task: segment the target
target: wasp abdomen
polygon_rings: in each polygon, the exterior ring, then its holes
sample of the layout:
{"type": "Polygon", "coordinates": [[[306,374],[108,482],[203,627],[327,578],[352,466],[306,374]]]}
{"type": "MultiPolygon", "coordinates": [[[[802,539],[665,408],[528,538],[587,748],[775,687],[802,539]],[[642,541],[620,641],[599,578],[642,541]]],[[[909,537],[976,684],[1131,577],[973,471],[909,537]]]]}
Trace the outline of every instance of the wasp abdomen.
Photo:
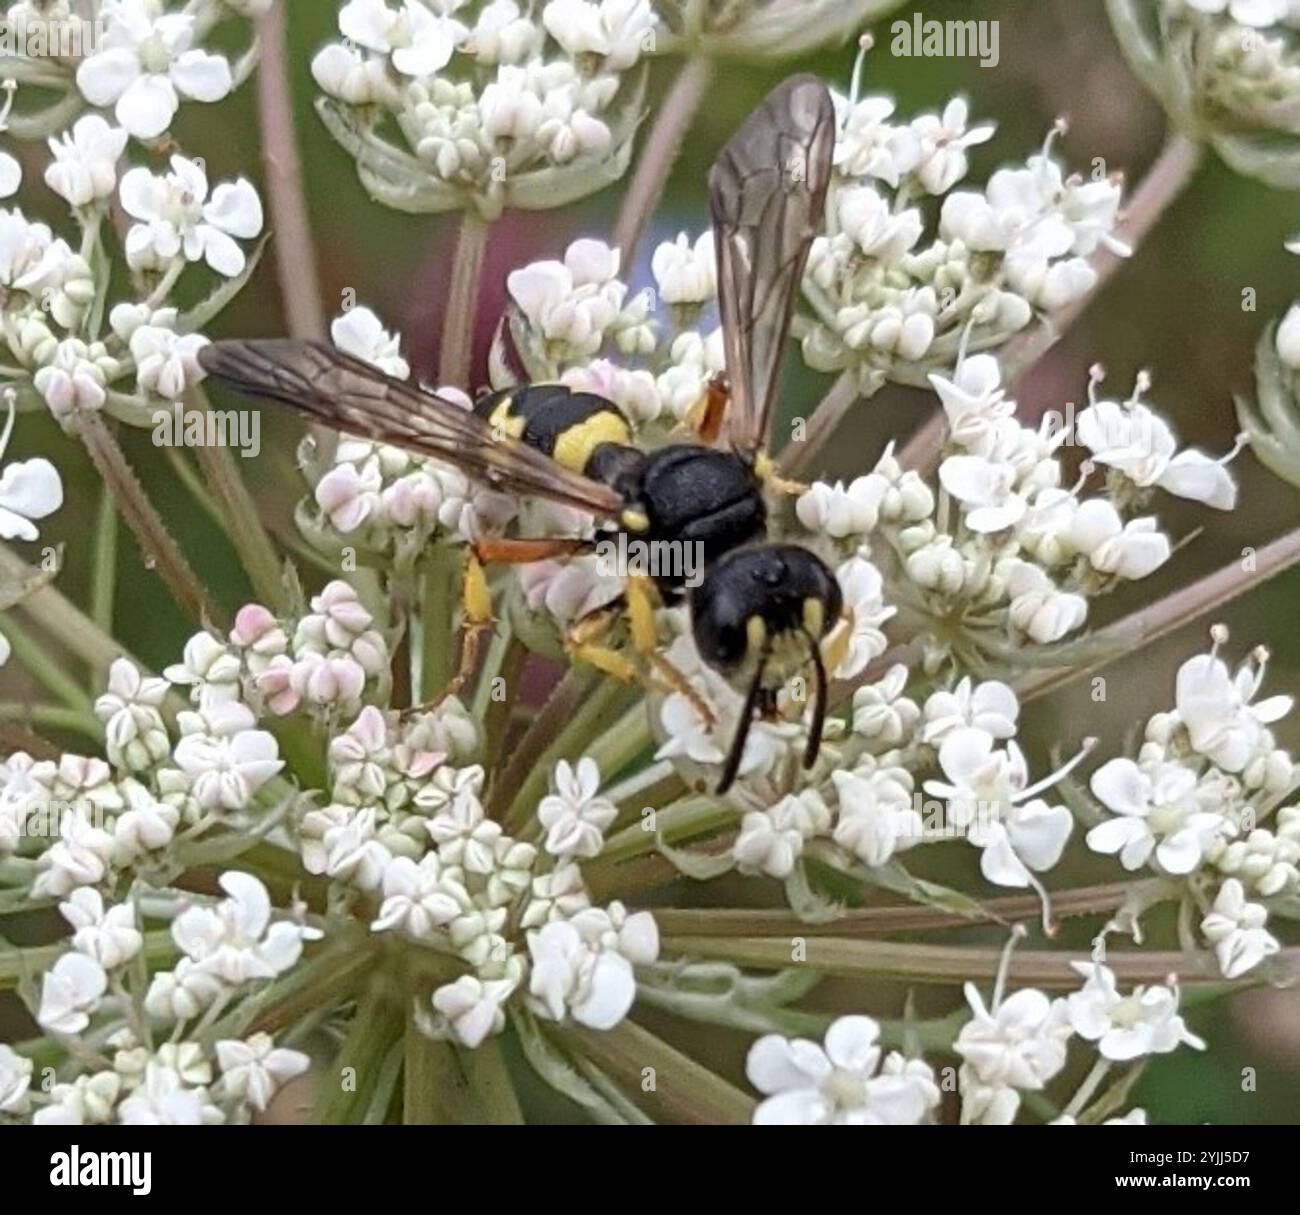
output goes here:
{"type": "Polygon", "coordinates": [[[605,445],[628,446],[631,441],[631,429],[626,419],[613,403],[595,394],[575,391],[561,384],[538,384],[487,395],[477,402],[473,411],[503,433],[520,441],[552,458],[563,467],[575,473],[590,475],[589,467],[596,452],[605,445]]]}

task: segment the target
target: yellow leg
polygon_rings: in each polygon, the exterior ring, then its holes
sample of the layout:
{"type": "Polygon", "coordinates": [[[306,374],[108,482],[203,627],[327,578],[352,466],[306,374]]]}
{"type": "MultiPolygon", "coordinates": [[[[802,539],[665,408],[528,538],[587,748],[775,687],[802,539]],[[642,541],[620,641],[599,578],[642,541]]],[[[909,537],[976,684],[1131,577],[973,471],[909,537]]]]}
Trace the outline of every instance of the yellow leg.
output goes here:
{"type": "Polygon", "coordinates": [[[760,481],[767,487],[775,492],[790,496],[800,496],[808,491],[809,486],[804,483],[785,478],[778,473],[776,464],[767,453],[762,452],[756,462],[755,469],[760,481]]]}
{"type": "Polygon", "coordinates": [[[407,709],[402,713],[403,718],[434,710],[446,699],[459,695],[478,669],[485,643],[495,628],[490,592],[485,571],[476,554],[470,549],[463,573],[461,594],[462,604],[462,622],[459,630],[460,658],[456,674],[432,701],[407,709]]]}

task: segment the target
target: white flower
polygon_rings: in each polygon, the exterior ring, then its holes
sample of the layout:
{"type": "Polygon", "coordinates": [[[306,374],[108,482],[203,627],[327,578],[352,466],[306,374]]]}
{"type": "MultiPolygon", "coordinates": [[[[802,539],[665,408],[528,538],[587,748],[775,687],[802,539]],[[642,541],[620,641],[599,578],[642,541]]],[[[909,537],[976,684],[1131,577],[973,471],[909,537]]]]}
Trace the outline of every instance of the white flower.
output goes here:
{"type": "Polygon", "coordinates": [[[102,10],[108,24],[97,51],[82,62],[76,72],[76,84],[87,101],[96,106],[114,106],[118,123],[138,139],[153,139],[167,130],[179,106],[180,97],[206,102],[220,101],[233,90],[233,76],[227,59],[195,48],[196,18],[188,13],[162,12],[159,0],[107,0],[102,10]]]}
{"type": "Polygon", "coordinates": [[[1218,14],[1226,12],[1235,21],[1242,25],[1258,28],[1270,26],[1282,21],[1292,11],[1287,0],[1184,0],[1192,8],[1205,14],[1218,14]]]}
{"type": "Polygon", "coordinates": [[[1237,486],[1224,464],[1192,448],[1178,453],[1176,438],[1166,422],[1146,406],[1134,400],[1124,404],[1102,399],[1085,408],[1075,420],[1078,440],[1093,451],[1093,458],[1099,463],[1116,468],[1140,487],[1158,486],[1177,496],[1198,501],[1220,510],[1232,510],[1236,503],[1237,486]]]}
{"type": "Polygon", "coordinates": [[[490,1035],[499,1033],[504,1029],[505,1015],[502,1006],[519,984],[517,977],[484,981],[472,975],[463,975],[453,983],[439,987],[433,994],[433,1006],[447,1020],[461,1044],[470,1049],[476,1048],[490,1035]]]}
{"type": "Polygon", "coordinates": [[[1016,736],[1020,706],[1013,690],[1000,681],[986,681],[972,687],[970,677],[964,677],[952,690],[934,692],[925,702],[923,713],[925,722],[922,733],[923,741],[936,744],[955,730],[965,727],[974,727],[997,739],[1010,739],[1016,736]]]}
{"type": "Polygon", "coordinates": [[[1262,658],[1255,669],[1246,663],[1231,677],[1224,662],[1212,654],[1194,656],[1180,667],[1176,682],[1176,706],[1180,717],[1187,727],[1193,747],[1226,771],[1239,773],[1261,752],[1272,748],[1272,737],[1266,726],[1290,713],[1293,697],[1280,695],[1251,704],[1264,679],[1266,663],[1262,658]]]}
{"type": "Polygon", "coordinates": [[[71,892],[67,901],[60,904],[60,912],[75,931],[72,940],[73,948],[95,960],[106,970],[111,970],[135,957],[143,945],[143,934],[137,929],[134,909],[128,904],[118,904],[105,909],[103,900],[98,890],[91,887],[82,887],[71,892]]]}
{"type": "Polygon", "coordinates": [[[545,36],[534,22],[523,16],[516,0],[491,0],[480,12],[470,40],[465,49],[474,55],[480,63],[491,64],[499,63],[514,64],[531,59],[540,49],[545,36]]]}
{"type": "Polygon", "coordinates": [[[755,1111],[753,1122],[762,1125],[915,1125],[924,1122],[941,1101],[930,1067],[920,1060],[907,1061],[893,1052],[880,1068],[879,1025],[867,1016],[843,1016],[828,1028],[823,1045],[804,1039],[788,1039],[774,1033],[758,1039],[750,1049],[745,1069],[750,1082],[767,1097],[755,1111]]]}
{"type": "Polygon", "coordinates": [[[832,678],[843,680],[851,679],[865,670],[870,662],[885,652],[887,642],[882,626],[897,613],[897,608],[884,606],[884,580],[876,566],[864,557],[854,556],[836,568],[836,577],[841,589],[849,633],[844,655],[836,668],[830,674],[832,678]]]}
{"type": "Polygon", "coordinates": [[[1082,595],[1059,590],[1043,569],[1028,561],[1013,560],[1006,571],[1006,587],[1010,599],[1009,613],[1012,623],[1032,640],[1045,645],[1059,640],[1082,625],[1087,618],[1088,602],[1082,595]]]}
{"type": "Polygon", "coordinates": [[[353,307],[331,323],[331,339],[339,350],[371,364],[387,374],[399,379],[409,379],[410,366],[400,353],[400,339],[386,330],[375,313],[367,307],[353,307]]]}
{"type": "Polygon", "coordinates": [[[50,1092],[51,1103],[37,1110],[31,1119],[35,1125],[71,1125],[104,1124],[110,1121],[123,1084],[122,1078],[116,1071],[102,1071],[89,1075],[78,1076],[71,1084],[55,1084],[50,1092]]]}
{"type": "Polygon", "coordinates": [[[202,380],[204,373],[198,362],[198,353],[210,340],[198,332],[181,335],[169,328],[141,325],[131,333],[129,345],[136,366],[138,386],[171,401],[180,400],[187,388],[202,380]]]}
{"type": "Polygon", "coordinates": [[[545,847],[552,855],[565,859],[576,857],[590,858],[599,855],[604,841],[604,833],[617,816],[617,808],[607,799],[599,796],[600,772],[594,760],[584,756],[574,770],[567,761],[562,760],[557,764],[554,775],[556,792],[542,799],[537,812],[540,823],[546,830],[545,847]]]}
{"type": "Polygon", "coordinates": [[[716,264],[712,232],[708,231],[700,236],[692,246],[686,234],[679,234],[675,242],[664,242],[656,248],[652,258],[652,270],[663,302],[672,305],[700,305],[712,299],[717,295],[716,264]]]}
{"type": "Polygon", "coordinates": [[[549,0],[543,11],[542,22],[546,29],[561,47],[572,56],[591,54],[603,57],[605,68],[610,71],[623,71],[635,65],[643,53],[653,48],[653,35],[656,19],[649,0],[549,0]]]}
{"type": "Polygon", "coordinates": [[[1282,362],[1293,371],[1300,370],[1300,304],[1293,303],[1278,326],[1275,337],[1275,345],[1277,353],[1282,362]]]}
{"type": "Polygon", "coordinates": [[[0,199],[11,197],[17,193],[21,186],[22,178],[22,171],[20,163],[12,156],[4,152],[0,152],[0,199]]]}
{"type": "Polygon", "coordinates": [[[832,773],[838,801],[834,840],[870,868],[877,868],[886,864],[895,854],[921,843],[924,829],[923,820],[913,801],[911,776],[905,770],[883,768],[864,773],[840,770],[832,773]]]}
{"type": "Polygon", "coordinates": [[[116,365],[107,360],[104,346],[99,342],[89,346],[78,339],[68,338],[58,343],[50,362],[40,368],[33,377],[33,385],[46,402],[55,418],[65,424],[75,415],[83,411],[92,413],[102,408],[107,398],[106,387],[109,370],[116,371],[116,365]]]}
{"type": "Polygon", "coordinates": [[[22,1115],[26,1113],[29,1105],[29,1091],[33,1067],[32,1060],[19,1055],[6,1044],[0,1044],[0,1113],[22,1115]]]}
{"type": "Polygon", "coordinates": [[[924,790],[948,800],[948,815],[954,826],[965,827],[968,841],[982,849],[981,870],[988,880],[999,885],[1015,887],[1034,885],[1031,872],[1045,872],[1058,862],[1074,825],[1068,808],[1051,806],[1034,795],[1061,777],[1063,771],[1029,787],[1025,758],[1014,741],[1008,741],[1006,750],[995,750],[993,737],[981,729],[961,728],[947,735],[939,749],[939,765],[947,780],[927,780],[924,790]]]}
{"type": "Polygon", "coordinates": [[[1144,578],[1162,565],[1170,556],[1172,548],[1169,538],[1159,531],[1156,519],[1148,517],[1124,521],[1113,504],[1105,498],[1094,498],[1080,504],[1074,512],[1065,534],[1070,544],[1088,559],[1094,570],[1132,580],[1144,578]]]}
{"type": "Polygon", "coordinates": [[[83,953],[73,951],[61,956],[43,978],[40,1003],[36,1019],[43,1028],[53,1033],[76,1034],[86,1028],[107,988],[108,980],[104,969],[99,962],[83,953]]]}
{"type": "Polygon", "coordinates": [[[310,1065],[310,1057],[295,1050],[276,1048],[270,1034],[258,1033],[246,1040],[221,1040],[214,1045],[226,1093],[246,1102],[259,1112],[265,1110],[279,1088],[289,1080],[305,1072],[310,1065]]]}
{"type": "Polygon", "coordinates": [[[162,673],[170,683],[191,687],[190,699],[196,704],[210,704],[221,701],[235,701],[239,698],[241,665],[238,656],[210,633],[204,631],[193,635],[185,645],[182,663],[168,665],[162,673]]]}
{"type": "Polygon", "coordinates": [[[916,244],[924,231],[920,212],[912,208],[896,213],[881,194],[869,184],[856,188],[843,190],[837,197],[837,214],[840,227],[855,243],[862,254],[887,266],[895,263],[916,244]]]}
{"type": "Polygon", "coordinates": [[[1265,927],[1268,914],[1264,905],[1247,902],[1243,885],[1236,878],[1228,878],[1219,890],[1212,910],[1202,920],[1201,929],[1207,941],[1214,947],[1222,975],[1228,979],[1235,979],[1250,971],[1268,957],[1279,951],[1280,943],[1265,927]]]}
{"type": "Polygon", "coordinates": [[[617,902],[606,909],[591,908],[578,912],[570,921],[552,921],[527,936],[532,963],[530,990],[539,1012],[554,1020],[562,1020],[567,1013],[580,1023],[594,1029],[610,1029],[625,1018],[635,998],[637,988],[632,963],[650,963],[658,957],[659,941],[654,918],[647,911],[628,916],[617,902]]]}
{"type": "Polygon", "coordinates": [[[798,795],[787,795],[775,805],[764,811],[751,811],[745,814],[739,834],[733,846],[733,854],[742,872],[761,873],[780,879],[788,878],[803,851],[804,842],[826,830],[830,824],[830,812],[816,789],[805,789],[798,795]]]}
{"type": "Polygon", "coordinates": [[[976,454],[987,455],[1008,421],[1014,416],[1015,402],[1008,398],[1001,384],[1001,371],[997,359],[993,355],[981,354],[962,359],[951,380],[936,373],[929,374],[928,379],[943,405],[952,441],[976,454]]]}
{"type": "Polygon", "coordinates": [[[173,921],[171,935],[181,951],[203,971],[225,983],[238,984],[253,979],[272,978],[291,968],[301,955],[303,941],[319,937],[321,932],[286,921],[271,921],[272,908],[266,887],[250,874],[230,870],[219,877],[219,884],[229,897],[214,906],[191,906],[173,921]]]}
{"type": "Polygon", "coordinates": [[[209,200],[209,181],[201,165],[180,155],[172,155],[170,174],[158,177],[145,168],[130,169],[121,180],[120,195],[123,209],[139,222],[128,231],[125,247],[131,269],[159,270],[182,256],[189,262],[205,261],[214,271],[230,279],[242,274],[248,259],[234,238],[253,239],[261,233],[264,221],[262,204],[255,188],[245,179],[217,184],[209,200]]]}
{"type": "Polygon", "coordinates": [[[1072,962],[1075,970],[1086,978],[1085,987],[1067,997],[1070,1024],[1082,1038],[1095,1042],[1103,1058],[1123,1063],[1147,1055],[1170,1052],[1184,1043],[1203,1050],[1205,1043],[1189,1031],[1177,1011],[1179,1000],[1177,990],[1161,985],[1137,986],[1129,996],[1120,996],[1113,972],[1107,967],[1092,963],[1072,962]]]}
{"type": "Polygon", "coordinates": [[[546,261],[531,264],[510,274],[508,278],[509,293],[532,327],[547,341],[564,343],[580,355],[591,356],[599,350],[607,331],[618,317],[626,294],[626,287],[618,281],[619,253],[598,240],[578,240],[567,249],[564,262],[546,261]]]}
{"type": "MultiPolygon", "coordinates": [[[[45,518],[61,507],[63,500],[62,482],[56,468],[46,459],[38,457],[5,465],[0,473],[0,538],[35,541],[40,535],[32,520],[45,518]]],[[[9,414],[0,438],[0,460],[6,451],[15,421],[15,401],[12,393],[5,393],[9,414]]]]}
{"type": "Polygon", "coordinates": [[[1153,854],[1167,874],[1186,875],[1199,868],[1215,841],[1233,829],[1226,818],[1212,809],[1223,800],[1223,791],[1217,787],[1201,792],[1195,772],[1176,763],[1156,763],[1142,766],[1126,758],[1113,759],[1094,772],[1089,783],[1094,794],[1117,816],[1090,829],[1086,838],[1089,848],[1104,854],[1118,854],[1125,869],[1134,870],[1147,863],[1153,854]]]}
{"type": "Polygon", "coordinates": [[[417,862],[407,857],[396,857],[384,868],[382,889],[384,897],[372,929],[376,931],[398,929],[415,938],[428,937],[437,928],[448,924],[460,915],[463,909],[461,902],[445,883],[442,863],[436,853],[428,853],[417,862]]]}
{"type": "Polygon", "coordinates": [[[87,805],[74,803],[73,809],[60,815],[60,839],[40,856],[42,869],[33,884],[33,894],[39,897],[50,895],[63,898],[80,886],[97,885],[108,874],[114,847],[113,836],[93,824],[87,805]]]}
{"type": "Polygon", "coordinates": [[[117,186],[117,166],[130,135],[126,130],[112,126],[100,115],[90,114],[78,119],[70,131],[49,138],[48,143],[54,159],[46,168],[44,178],[47,186],[74,207],[84,207],[95,201],[111,198],[117,186]]]}
{"type": "Polygon", "coordinates": [[[260,788],[285,766],[279,756],[277,740],[269,732],[251,729],[252,715],[240,705],[222,706],[230,710],[224,732],[219,734],[194,733],[180,739],[174,751],[175,764],[193,781],[191,792],[203,809],[233,811],[245,809],[260,788]]]}
{"type": "Polygon", "coordinates": [[[448,65],[456,48],[467,34],[465,27],[458,22],[436,15],[417,0],[404,0],[395,12],[382,0],[349,0],[338,13],[339,30],[348,39],[369,50],[389,56],[394,69],[403,75],[419,78],[433,76],[448,65]]]}
{"type": "Polygon", "coordinates": [[[119,657],[110,667],[107,691],[95,700],[94,713],[105,726],[108,758],[114,765],[133,771],[142,771],[160,762],[170,754],[171,744],[160,710],[168,691],[167,681],[159,678],[145,678],[129,659],[119,657]]]}
{"type": "Polygon", "coordinates": [[[940,484],[962,504],[966,526],[976,533],[992,533],[1012,527],[1024,517],[1027,507],[1025,495],[1017,490],[1018,476],[1016,468],[1012,464],[974,455],[954,455],[946,458],[939,467],[940,484]]]}
{"type": "Polygon", "coordinates": [[[991,139],[996,129],[992,123],[968,128],[969,106],[963,98],[953,98],[945,107],[941,116],[923,114],[913,120],[909,128],[920,144],[920,161],[914,171],[925,190],[932,195],[944,195],[967,174],[968,164],[966,149],[986,142],[991,139]]]}
{"type": "Polygon", "coordinates": [[[118,1122],[127,1125],[198,1125],[222,1120],[220,1111],[210,1103],[206,1089],[187,1087],[181,1075],[172,1068],[152,1060],[146,1065],[144,1081],[122,1100],[118,1110],[118,1122]]]}
{"type": "Polygon", "coordinates": [[[1035,988],[1025,988],[1004,999],[996,1000],[991,1010],[986,1007],[975,984],[967,982],[963,989],[973,1017],[963,1025],[953,1048],[966,1062],[974,1076],[986,1087],[1038,1091],[1064,1067],[1067,1054],[1066,1044],[1072,1032],[1065,999],[1052,1000],[1035,988]]]}

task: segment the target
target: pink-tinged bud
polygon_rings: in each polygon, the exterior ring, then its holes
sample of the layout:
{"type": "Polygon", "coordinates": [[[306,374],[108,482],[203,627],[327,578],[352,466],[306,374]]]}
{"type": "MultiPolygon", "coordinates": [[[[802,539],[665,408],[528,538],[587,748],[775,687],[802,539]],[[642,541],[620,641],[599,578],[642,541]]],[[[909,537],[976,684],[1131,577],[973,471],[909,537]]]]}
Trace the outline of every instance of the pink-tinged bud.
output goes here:
{"type": "Polygon", "coordinates": [[[279,628],[279,621],[267,608],[259,604],[248,604],[238,612],[230,637],[232,643],[241,647],[252,646],[271,631],[279,628]]]}

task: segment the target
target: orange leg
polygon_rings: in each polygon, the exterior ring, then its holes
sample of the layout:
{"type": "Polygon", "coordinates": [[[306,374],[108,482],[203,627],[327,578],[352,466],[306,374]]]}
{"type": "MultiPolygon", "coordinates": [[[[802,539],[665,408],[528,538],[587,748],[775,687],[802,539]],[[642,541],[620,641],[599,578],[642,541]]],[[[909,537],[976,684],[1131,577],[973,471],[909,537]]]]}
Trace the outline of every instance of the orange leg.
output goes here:
{"type": "Polygon", "coordinates": [[[583,539],[547,538],[522,539],[490,538],[477,541],[474,546],[474,554],[481,565],[496,564],[527,564],[559,557],[576,555],[591,550],[592,541],[583,539]]]}

